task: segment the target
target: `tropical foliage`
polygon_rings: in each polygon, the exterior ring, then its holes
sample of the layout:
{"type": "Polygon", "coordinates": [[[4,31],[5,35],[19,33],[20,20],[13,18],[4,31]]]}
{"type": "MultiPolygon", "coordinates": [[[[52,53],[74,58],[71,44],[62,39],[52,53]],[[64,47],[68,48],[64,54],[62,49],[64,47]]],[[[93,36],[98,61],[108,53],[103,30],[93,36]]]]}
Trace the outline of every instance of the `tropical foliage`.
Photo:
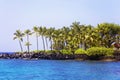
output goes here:
{"type": "Polygon", "coordinates": [[[112,56],[114,52],[113,49],[109,48],[101,47],[92,47],[88,49],[87,50],[87,55],[92,56],[97,56],[95,55],[100,56],[112,56]]]}
{"type": "Polygon", "coordinates": [[[31,45],[29,39],[29,35],[32,35],[31,31],[28,29],[26,30],[25,30],[24,34],[26,35],[27,41],[25,44],[26,47],[27,45],[27,50],[29,54],[30,48],[29,46],[31,45]]]}
{"type": "Polygon", "coordinates": [[[75,54],[87,54],[87,51],[84,50],[80,48],[81,49],[77,49],[75,52],[75,54]]]}
{"type": "MultiPolygon", "coordinates": [[[[20,44],[21,50],[22,51],[23,51],[21,43],[23,40],[23,34],[26,35],[27,39],[27,43],[26,45],[28,49],[28,53],[29,51],[29,46],[30,44],[29,37],[33,32],[36,36],[36,48],[38,52],[40,44],[38,38],[41,38],[43,46],[43,50],[45,51],[49,49],[52,51],[53,50],[55,50],[64,51],[62,52],[67,53],[66,50],[73,52],[76,51],[75,53],[78,54],[84,53],[84,51],[82,49],[87,50],[88,48],[89,55],[92,55],[90,51],[92,49],[94,50],[92,51],[98,50],[102,50],[104,53],[104,48],[110,48],[112,43],[115,41],[120,39],[120,25],[112,23],[103,23],[96,25],[98,26],[87,25],[83,25],[78,22],[73,22],[70,26],[66,27],[67,26],[61,27],[63,28],[56,29],[53,27],[48,28],[43,26],[35,26],[34,25],[33,30],[26,30],[25,33],[23,33],[19,30],[15,31],[17,32],[13,34],[15,35],[14,39],[18,39],[20,44]],[[100,47],[100,49],[92,48],[90,47],[100,47]],[[48,46],[48,42],[49,44],[51,46],[48,46]],[[81,49],[79,49],[80,47],[81,49]]],[[[102,53],[98,51],[99,52],[95,52],[95,54],[102,53]]]]}
{"type": "Polygon", "coordinates": [[[72,51],[63,49],[64,50],[60,50],[61,53],[64,54],[73,54],[72,51]]]}
{"type": "Polygon", "coordinates": [[[22,45],[24,33],[23,34],[20,30],[16,30],[16,32],[14,34],[14,38],[12,39],[16,40],[14,39],[18,39],[21,50],[21,52],[23,52],[23,48],[22,45]]]}

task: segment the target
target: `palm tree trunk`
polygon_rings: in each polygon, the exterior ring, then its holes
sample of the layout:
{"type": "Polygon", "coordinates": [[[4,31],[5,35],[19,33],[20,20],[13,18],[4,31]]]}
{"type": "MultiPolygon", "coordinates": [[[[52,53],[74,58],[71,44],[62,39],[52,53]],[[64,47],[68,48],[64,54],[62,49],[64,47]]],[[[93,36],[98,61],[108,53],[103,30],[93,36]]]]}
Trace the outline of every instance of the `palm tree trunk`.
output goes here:
{"type": "Polygon", "coordinates": [[[51,37],[50,40],[51,50],[52,52],[52,42],[51,37]]]}
{"type": "Polygon", "coordinates": [[[39,45],[38,38],[38,34],[36,32],[36,36],[37,46],[37,53],[38,51],[39,46],[38,43],[39,45]]]}
{"type": "Polygon", "coordinates": [[[48,50],[48,45],[47,38],[45,36],[46,46],[48,50]]]}
{"type": "Polygon", "coordinates": [[[44,52],[45,50],[45,44],[43,35],[42,35],[43,46],[44,52]]]}
{"type": "Polygon", "coordinates": [[[27,44],[28,54],[30,50],[29,47],[29,35],[27,35],[27,39],[28,45],[27,44]]]}
{"type": "Polygon", "coordinates": [[[86,41],[84,44],[84,48],[86,51],[87,48],[86,41]]]}
{"type": "Polygon", "coordinates": [[[22,45],[20,40],[19,39],[20,49],[21,47],[21,52],[23,52],[23,50],[22,45]]]}

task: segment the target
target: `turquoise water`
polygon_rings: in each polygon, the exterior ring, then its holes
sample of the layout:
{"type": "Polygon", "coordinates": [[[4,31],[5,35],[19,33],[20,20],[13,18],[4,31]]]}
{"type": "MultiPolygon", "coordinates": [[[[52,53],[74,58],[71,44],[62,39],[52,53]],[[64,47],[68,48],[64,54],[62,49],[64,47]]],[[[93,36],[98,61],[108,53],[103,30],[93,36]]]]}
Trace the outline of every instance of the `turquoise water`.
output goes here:
{"type": "Polygon", "coordinates": [[[120,80],[120,62],[106,62],[84,61],[66,60],[67,61],[63,60],[0,60],[0,80],[120,80]]]}

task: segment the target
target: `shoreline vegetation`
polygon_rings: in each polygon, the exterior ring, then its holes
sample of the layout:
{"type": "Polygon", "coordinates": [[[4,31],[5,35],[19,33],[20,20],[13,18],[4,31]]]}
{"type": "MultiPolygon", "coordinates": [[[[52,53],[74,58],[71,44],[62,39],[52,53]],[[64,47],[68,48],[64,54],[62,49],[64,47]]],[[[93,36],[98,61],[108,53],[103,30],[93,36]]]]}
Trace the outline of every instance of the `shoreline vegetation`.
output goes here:
{"type": "Polygon", "coordinates": [[[61,27],[63,28],[56,29],[53,27],[48,28],[44,26],[34,26],[32,30],[28,29],[24,31],[18,30],[14,33],[14,41],[16,38],[19,42],[21,52],[16,52],[13,54],[0,54],[0,58],[17,59],[41,59],[60,60],[74,59],[85,60],[93,60],[112,61],[119,61],[120,59],[120,49],[119,51],[120,45],[120,26],[119,24],[109,23],[103,23],[96,25],[98,26],[86,25],[80,24],[80,22],[73,22],[70,26],[66,27],[67,26],[61,27]],[[35,51],[31,51],[30,48],[31,45],[32,47],[32,43],[30,43],[30,37],[31,35],[35,35],[36,39],[36,49],[35,51]],[[27,49],[28,50],[24,50],[23,48],[23,45],[24,43],[27,49]],[[43,50],[40,50],[39,47],[42,44],[43,46],[43,50]],[[40,38],[42,41],[42,43],[38,42],[40,38]],[[26,40],[23,40],[24,39],[26,40]]]}
{"type": "MultiPolygon", "coordinates": [[[[50,52],[52,51],[48,52],[41,51],[39,52],[35,53],[37,52],[28,52],[30,53],[26,52],[22,52],[24,53],[19,52],[11,53],[13,54],[5,53],[1,53],[0,55],[0,59],[17,59],[32,60],[43,60],[41,59],[48,60],[79,60],[83,61],[87,60],[96,61],[120,61],[120,51],[115,51],[110,55],[106,53],[107,54],[101,54],[104,52],[100,53],[96,53],[91,55],[88,55],[88,53],[63,53],[60,51],[54,51],[50,52]]],[[[97,49],[96,51],[98,51],[97,49]]]]}

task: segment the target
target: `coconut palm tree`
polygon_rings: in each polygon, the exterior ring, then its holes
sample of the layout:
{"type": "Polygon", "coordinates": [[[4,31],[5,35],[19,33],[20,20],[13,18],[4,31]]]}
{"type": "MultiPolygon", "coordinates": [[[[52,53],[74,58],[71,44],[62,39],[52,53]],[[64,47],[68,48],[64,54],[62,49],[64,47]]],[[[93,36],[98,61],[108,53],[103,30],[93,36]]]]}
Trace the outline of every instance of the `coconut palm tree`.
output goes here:
{"type": "Polygon", "coordinates": [[[74,36],[74,32],[71,28],[69,32],[68,31],[67,42],[66,49],[71,50],[73,49],[73,41],[72,41],[74,36]]]}
{"type": "Polygon", "coordinates": [[[22,45],[24,33],[23,34],[20,30],[16,30],[16,32],[14,34],[14,38],[12,39],[16,40],[14,39],[18,39],[21,50],[21,52],[23,52],[23,48],[22,45]]]}
{"type": "Polygon", "coordinates": [[[43,48],[45,52],[45,46],[44,35],[44,31],[42,26],[40,26],[39,28],[38,26],[39,35],[40,35],[43,42],[43,48]]]}
{"type": "Polygon", "coordinates": [[[46,48],[47,49],[48,49],[48,45],[47,36],[48,38],[47,33],[48,29],[45,27],[43,27],[43,35],[45,40],[46,48]]]}
{"type": "Polygon", "coordinates": [[[38,27],[34,26],[33,29],[34,32],[36,36],[36,41],[37,49],[37,53],[39,49],[39,44],[38,46],[39,42],[38,40],[39,34],[39,32],[38,27]]]}
{"type": "Polygon", "coordinates": [[[55,29],[56,28],[51,28],[53,27],[49,28],[48,28],[46,32],[46,36],[49,38],[50,44],[50,48],[52,52],[53,45],[52,47],[53,43],[53,36],[55,29]]]}
{"type": "Polygon", "coordinates": [[[62,42],[63,41],[62,38],[62,33],[60,29],[56,29],[58,30],[54,30],[53,34],[52,32],[53,45],[52,44],[53,49],[60,50],[61,50],[63,45],[62,42]]]}
{"type": "Polygon", "coordinates": [[[24,32],[26,36],[27,40],[26,44],[24,44],[28,47],[27,48],[28,54],[30,50],[29,46],[31,45],[29,39],[29,35],[32,35],[32,32],[28,29],[26,30],[24,31],[26,32],[24,32]]]}
{"type": "Polygon", "coordinates": [[[112,42],[116,40],[114,40],[115,38],[115,36],[119,34],[120,30],[120,26],[116,24],[110,23],[101,23],[100,25],[99,23],[97,27],[98,31],[98,32],[100,36],[101,41],[101,45],[105,47],[110,47],[112,42]]]}
{"type": "Polygon", "coordinates": [[[63,39],[63,45],[65,49],[68,44],[68,40],[67,40],[69,36],[69,34],[68,34],[70,31],[69,27],[65,27],[65,25],[62,29],[61,28],[62,32],[63,37],[62,35],[63,39]]]}
{"type": "Polygon", "coordinates": [[[84,48],[85,50],[90,47],[90,46],[92,43],[93,37],[92,36],[94,35],[92,31],[93,29],[94,28],[90,25],[88,25],[84,27],[83,30],[84,30],[83,33],[83,42],[84,48]]]}
{"type": "Polygon", "coordinates": [[[83,45],[82,47],[83,43],[83,39],[84,33],[83,35],[84,30],[82,29],[84,29],[84,25],[80,25],[80,22],[73,22],[71,26],[70,25],[71,29],[71,30],[74,35],[73,40],[74,38],[73,42],[74,40],[74,47],[78,48],[81,47],[82,49],[83,45]]]}

